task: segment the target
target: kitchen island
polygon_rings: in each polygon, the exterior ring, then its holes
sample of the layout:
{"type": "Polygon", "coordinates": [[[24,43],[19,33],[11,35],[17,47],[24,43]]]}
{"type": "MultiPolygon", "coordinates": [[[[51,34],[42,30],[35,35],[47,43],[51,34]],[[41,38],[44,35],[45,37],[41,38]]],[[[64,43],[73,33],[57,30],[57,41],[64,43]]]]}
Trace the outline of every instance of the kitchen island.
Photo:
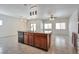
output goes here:
{"type": "Polygon", "coordinates": [[[51,33],[44,33],[32,32],[20,31],[18,31],[18,40],[21,44],[22,43],[35,47],[42,49],[46,51],[48,51],[50,47],[51,43],[51,33]]]}

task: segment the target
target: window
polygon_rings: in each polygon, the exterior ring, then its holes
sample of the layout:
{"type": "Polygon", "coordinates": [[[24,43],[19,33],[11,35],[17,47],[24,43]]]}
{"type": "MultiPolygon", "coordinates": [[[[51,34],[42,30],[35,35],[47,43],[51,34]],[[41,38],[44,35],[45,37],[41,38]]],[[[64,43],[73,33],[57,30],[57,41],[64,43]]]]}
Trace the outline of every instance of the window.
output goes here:
{"type": "Polygon", "coordinates": [[[52,29],[52,24],[50,23],[46,24],[44,24],[44,28],[47,29],[52,29]]]}
{"type": "Polygon", "coordinates": [[[56,29],[60,29],[60,23],[56,23],[56,29]]]}
{"type": "Polygon", "coordinates": [[[37,11],[35,11],[35,15],[37,15],[37,11]]]}
{"type": "Polygon", "coordinates": [[[4,25],[3,24],[2,20],[0,20],[0,26],[4,25]]]}
{"type": "Polygon", "coordinates": [[[32,15],[31,11],[30,13],[30,17],[32,15]]]}
{"type": "Polygon", "coordinates": [[[30,11],[30,16],[38,15],[37,14],[37,10],[35,11],[30,11]]]}
{"type": "Polygon", "coordinates": [[[66,24],[64,23],[56,23],[56,29],[66,29],[66,24]]]}
{"type": "Polygon", "coordinates": [[[61,23],[61,29],[66,29],[66,27],[65,23],[61,23]]]}
{"type": "Polygon", "coordinates": [[[31,31],[34,31],[35,33],[36,29],[36,24],[31,24],[31,31]]]}
{"type": "Polygon", "coordinates": [[[52,23],[45,23],[44,26],[44,32],[47,33],[51,33],[52,31],[52,23]]]}

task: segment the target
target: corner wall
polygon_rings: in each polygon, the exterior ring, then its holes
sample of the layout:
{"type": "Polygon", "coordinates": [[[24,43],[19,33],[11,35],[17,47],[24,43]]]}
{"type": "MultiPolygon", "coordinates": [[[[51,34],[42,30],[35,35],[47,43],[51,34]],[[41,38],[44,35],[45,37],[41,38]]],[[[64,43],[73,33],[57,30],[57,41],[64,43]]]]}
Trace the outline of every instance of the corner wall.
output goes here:
{"type": "Polygon", "coordinates": [[[69,20],[69,30],[70,42],[72,45],[72,32],[74,32],[78,34],[78,10],[76,10],[72,15],[69,20]]]}
{"type": "Polygon", "coordinates": [[[18,19],[13,17],[8,16],[0,14],[0,19],[3,20],[3,24],[4,25],[0,26],[0,37],[4,37],[14,35],[18,34],[17,33],[16,23],[18,19]]]}

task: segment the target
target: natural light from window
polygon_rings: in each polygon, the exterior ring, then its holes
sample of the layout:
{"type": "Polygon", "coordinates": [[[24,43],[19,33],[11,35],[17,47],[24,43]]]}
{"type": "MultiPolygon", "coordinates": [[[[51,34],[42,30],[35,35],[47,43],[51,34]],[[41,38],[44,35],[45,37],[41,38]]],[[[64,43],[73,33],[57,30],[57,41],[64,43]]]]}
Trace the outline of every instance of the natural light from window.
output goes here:
{"type": "Polygon", "coordinates": [[[66,29],[66,23],[56,23],[56,29],[66,29]]]}
{"type": "Polygon", "coordinates": [[[52,29],[52,25],[53,24],[49,23],[44,25],[45,29],[52,29]]]}
{"type": "Polygon", "coordinates": [[[52,23],[45,23],[44,26],[44,32],[47,33],[51,33],[52,31],[52,23]]]}
{"type": "Polygon", "coordinates": [[[3,24],[2,20],[0,20],[0,26],[4,25],[3,24]]]}
{"type": "Polygon", "coordinates": [[[36,24],[31,24],[31,31],[34,31],[35,33],[36,29],[36,24]]]}

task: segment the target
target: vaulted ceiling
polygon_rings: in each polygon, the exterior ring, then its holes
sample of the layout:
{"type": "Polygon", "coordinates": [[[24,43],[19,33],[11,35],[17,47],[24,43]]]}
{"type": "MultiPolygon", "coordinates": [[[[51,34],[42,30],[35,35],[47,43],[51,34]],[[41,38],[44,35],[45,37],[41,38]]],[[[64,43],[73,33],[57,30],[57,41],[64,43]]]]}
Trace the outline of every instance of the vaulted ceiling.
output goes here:
{"type": "MultiPolygon", "coordinates": [[[[50,11],[55,10],[54,16],[57,17],[67,17],[71,16],[72,13],[77,9],[79,9],[79,5],[77,4],[38,4],[38,5],[40,9],[38,10],[42,12],[39,14],[43,16],[41,17],[44,17],[48,16],[48,11],[50,10],[52,10],[50,11]]],[[[0,14],[3,14],[15,17],[19,17],[24,16],[28,17],[29,15],[29,11],[28,13],[29,9],[28,9],[30,5],[26,4],[24,7],[24,4],[0,4],[0,14]]]]}

